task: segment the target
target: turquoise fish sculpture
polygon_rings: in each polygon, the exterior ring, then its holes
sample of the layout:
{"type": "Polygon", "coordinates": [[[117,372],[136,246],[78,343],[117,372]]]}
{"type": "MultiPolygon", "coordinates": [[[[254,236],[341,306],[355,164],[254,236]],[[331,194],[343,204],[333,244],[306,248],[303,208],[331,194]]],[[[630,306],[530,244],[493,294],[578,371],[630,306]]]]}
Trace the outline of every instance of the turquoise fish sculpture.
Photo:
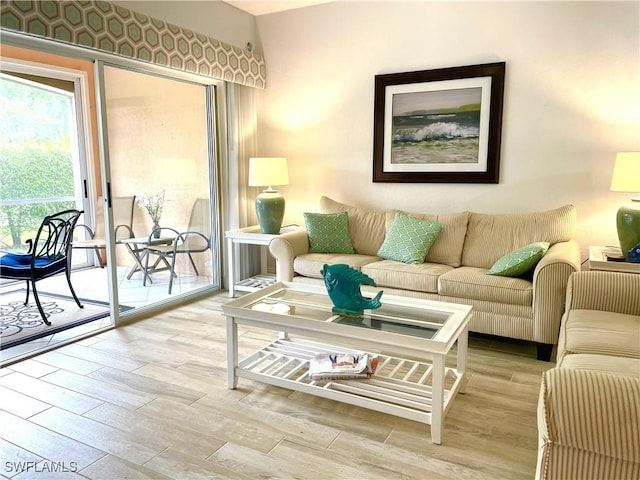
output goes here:
{"type": "Polygon", "coordinates": [[[326,263],[321,271],[328,294],[334,305],[332,312],[347,316],[357,317],[362,316],[365,309],[378,309],[381,305],[380,299],[382,295],[382,291],[378,292],[373,298],[366,298],[362,296],[360,289],[361,285],[377,286],[373,279],[367,275],[345,264],[328,265],[326,263]]]}

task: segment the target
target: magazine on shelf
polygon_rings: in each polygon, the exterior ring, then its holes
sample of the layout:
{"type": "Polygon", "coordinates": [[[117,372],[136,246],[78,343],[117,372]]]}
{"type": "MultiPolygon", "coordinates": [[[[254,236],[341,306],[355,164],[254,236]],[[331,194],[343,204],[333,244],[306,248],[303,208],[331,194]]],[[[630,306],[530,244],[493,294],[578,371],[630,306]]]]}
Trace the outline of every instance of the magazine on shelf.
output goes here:
{"type": "Polygon", "coordinates": [[[317,353],[310,361],[309,373],[311,380],[359,379],[357,378],[370,378],[375,372],[378,362],[378,357],[367,353],[357,352],[344,353],[330,352],[317,353]]]}

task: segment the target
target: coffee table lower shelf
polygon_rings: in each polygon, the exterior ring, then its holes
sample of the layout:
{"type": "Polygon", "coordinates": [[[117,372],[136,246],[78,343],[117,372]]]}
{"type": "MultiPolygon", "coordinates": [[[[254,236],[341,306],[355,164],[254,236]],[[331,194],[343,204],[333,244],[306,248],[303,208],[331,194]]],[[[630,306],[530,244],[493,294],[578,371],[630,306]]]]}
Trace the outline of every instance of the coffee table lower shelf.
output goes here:
{"type": "MultiPolygon", "coordinates": [[[[309,375],[309,361],[316,353],[325,352],[349,353],[354,351],[340,347],[298,339],[285,338],[276,340],[240,361],[236,370],[237,377],[245,378],[366,408],[432,425],[432,364],[428,363],[382,355],[378,355],[379,363],[375,374],[370,379],[328,380],[313,381],[309,375]]],[[[445,416],[451,401],[457,392],[462,389],[464,377],[456,369],[445,367],[442,416],[445,416]]]]}

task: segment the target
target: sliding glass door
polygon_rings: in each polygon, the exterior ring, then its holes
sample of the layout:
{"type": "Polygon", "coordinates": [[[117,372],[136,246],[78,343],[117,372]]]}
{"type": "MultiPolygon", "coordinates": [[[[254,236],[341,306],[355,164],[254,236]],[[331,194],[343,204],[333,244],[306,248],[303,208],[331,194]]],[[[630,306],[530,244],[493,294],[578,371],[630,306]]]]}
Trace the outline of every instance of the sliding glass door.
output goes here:
{"type": "MultiPolygon", "coordinates": [[[[3,107],[3,119],[0,130],[0,241],[2,251],[23,252],[27,250],[26,240],[31,239],[45,216],[70,208],[86,211],[89,207],[84,200],[82,179],[87,176],[87,161],[83,138],[86,129],[78,108],[82,94],[77,77],[67,71],[41,65],[28,65],[5,61],[0,74],[0,101],[3,107]]],[[[86,264],[86,257],[80,255],[73,257],[74,265],[86,264]]]]}
{"type": "Polygon", "coordinates": [[[217,247],[215,225],[214,164],[212,160],[213,128],[207,105],[214,103],[206,97],[212,94],[212,87],[114,66],[104,66],[104,107],[106,115],[106,136],[108,140],[109,188],[112,200],[135,197],[130,228],[118,228],[115,254],[118,296],[121,307],[135,308],[166,300],[219,282],[213,254],[217,247]]]}
{"type": "MultiPolygon", "coordinates": [[[[48,296],[49,321],[56,327],[50,332],[44,330],[0,349],[0,364],[66,343],[114,325],[118,318],[135,316],[220,288],[219,214],[217,200],[217,102],[224,104],[224,91],[218,100],[216,91],[223,83],[203,81],[202,77],[115,58],[109,66],[99,59],[83,60],[16,47],[9,59],[3,57],[0,75],[1,99],[5,110],[13,112],[2,125],[0,172],[0,254],[23,251],[45,214],[71,207],[84,211],[74,235],[71,281],[85,308],[59,306],[70,294],[64,274],[39,281],[39,293],[48,296]]],[[[12,295],[24,286],[9,279],[0,279],[0,299],[6,304],[13,301],[12,295]]]]}

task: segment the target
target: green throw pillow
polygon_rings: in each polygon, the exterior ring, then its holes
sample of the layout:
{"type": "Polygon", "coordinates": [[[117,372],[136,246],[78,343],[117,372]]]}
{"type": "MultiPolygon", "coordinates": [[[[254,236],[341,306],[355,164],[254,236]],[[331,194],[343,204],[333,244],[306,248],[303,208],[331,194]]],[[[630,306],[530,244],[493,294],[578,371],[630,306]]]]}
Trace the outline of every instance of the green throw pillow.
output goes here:
{"type": "Polygon", "coordinates": [[[550,242],[537,242],[518,249],[498,259],[487,273],[491,275],[515,277],[522,275],[533,269],[544,255],[550,246],[550,242]]]}
{"type": "Polygon", "coordinates": [[[397,211],[393,221],[386,234],[385,239],[378,252],[377,255],[383,258],[410,264],[416,264],[423,263],[426,256],[430,248],[441,232],[443,228],[441,224],[419,219],[401,211],[397,211]]]}
{"type": "Polygon", "coordinates": [[[309,253],[342,253],[347,254],[355,252],[351,240],[348,227],[348,216],[347,212],[341,212],[339,213],[326,214],[316,213],[304,213],[304,219],[309,238],[310,249],[309,253]]]}

